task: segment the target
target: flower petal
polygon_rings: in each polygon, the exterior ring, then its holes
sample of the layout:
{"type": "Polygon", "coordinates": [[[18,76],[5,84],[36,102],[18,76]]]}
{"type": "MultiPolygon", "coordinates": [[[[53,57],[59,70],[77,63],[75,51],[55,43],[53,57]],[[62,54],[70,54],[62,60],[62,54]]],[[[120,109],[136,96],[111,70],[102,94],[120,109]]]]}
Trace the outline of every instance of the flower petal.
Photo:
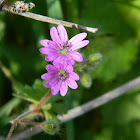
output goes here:
{"type": "Polygon", "coordinates": [[[68,53],[65,57],[66,62],[71,65],[74,65],[74,60],[68,53]]]}
{"type": "Polygon", "coordinates": [[[72,78],[74,80],[79,80],[80,79],[78,74],[74,73],[76,72],[72,72],[69,74],[70,78],[72,78]]]}
{"type": "Polygon", "coordinates": [[[68,78],[67,81],[68,86],[73,89],[79,88],[78,87],[78,86],[76,82],[74,82],[76,81],[70,78],[68,78]]]}
{"type": "Polygon", "coordinates": [[[58,25],[57,29],[62,43],[67,43],[68,39],[68,37],[66,29],[65,30],[64,26],[60,25],[58,25]]]}
{"type": "Polygon", "coordinates": [[[48,72],[55,71],[57,72],[56,66],[55,68],[53,65],[49,64],[47,66],[46,64],[46,69],[48,72]]]}
{"type": "Polygon", "coordinates": [[[74,45],[79,42],[80,42],[84,39],[86,38],[87,34],[88,33],[80,33],[76,35],[70,39],[68,43],[72,44],[73,45],[74,45]]]}
{"type": "Polygon", "coordinates": [[[66,65],[65,70],[70,73],[71,72],[73,72],[73,66],[71,65],[66,65]]]}
{"type": "Polygon", "coordinates": [[[45,47],[49,45],[48,41],[49,43],[49,40],[45,39],[41,40],[40,39],[40,43],[42,46],[46,46],[45,47]]]}
{"type": "Polygon", "coordinates": [[[46,78],[48,73],[44,73],[46,74],[41,75],[41,79],[46,80],[48,80],[46,78]]]}
{"type": "Polygon", "coordinates": [[[60,81],[57,79],[57,76],[55,76],[49,80],[49,84],[52,88],[53,87],[60,81]]]}
{"type": "Polygon", "coordinates": [[[52,73],[46,73],[42,75],[41,78],[41,79],[45,80],[49,80],[54,77],[53,76],[53,75],[50,74],[52,73]]]}
{"type": "Polygon", "coordinates": [[[57,50],[59,46],[53,41],[45,39],[44,39],[40,41],[40,44],[45,47],[49,47],[57,50]]]}
{"type": "Polygon", "coordinates": [[[59,37],[58,32],[56,28],[54,27],[53,26],[50,30],[50,34],[53,41],[57,43],[57,45],[63,44],[62,43],[60,39],[60,35],[59,37]]]}
{"type": "Polygon", "coordinates": [[[60,55],[55,53],[53,54],[47,54],[49,55],[45,57],[46,62],[47,61],[52,61],[56,59],[54,58],[56,58],[60,55]]]}
{"type": "Polygon", "coordinates": [[[48,42],[50,47],[54,49],[57,49],[57,51],[59,47],[56,43],[56,42],[49,40],[48,42]]]}
{"type": "Polygon", "coordinates": [[[67,55],[69,55],[75,60],[79,62],[82,62],[83,60],[83,59],[82,55],[78,52],[74,51],[75,52],[71,52],[67,55]]]}
{"type": "Polygon", "coordinates": [[[83,41],[82,41],[78,43],[77,43],[69,49],[72,51],[77,50],[77,49],[82,48],[88,44],[89,42],[89,40],[85,40],[83,41]]]}
{"type": "Polygon", "coordinates": [[[48,56],[45,56],[45,60],[47,61],[51,61],[48,56]]]}
{"type": "Polygon", "coordinates": [[[61,96],[65,96],[68,90],[68,86],[66,81],[63,81],[60,88],[60,94],[61,96]]]}
{"type": "Polygon", "coordinates": [[[40,48],[39,51],[44,54],[48,54],[57,53],[57,50],[55,50],[49,47],[42,47],[44,48],[40,48]]]}
{"type": "Polygon", "coordinates": [[[63,59],[66,58],[62,55],[59,55],[58,57],[54,59],[53,63],[54,65],[58,63],[64,64],[63,63],[63,59]]]}
{"type": "Polygon", "coordinates": [[[39,51],[43,54],[48,54],[48,50],[44,48],[40,48],[39,51]]]}
{"type": "Polygon", "coordinates": [[[64,65],[61,64],[63,63],[53,63],[53,65],[58,69],[56,70],[64,69],[64,65]]]}
{"type": "Polygon", "coordinates": [[[45,82],[44,86],[48,88],[51,88],[48,81],[46,82],[45,82]]]}
{"type": "Polygon", "coordinates": [[[62,82],[61,81],[57,81],[59,82],[53,87],[51,87],[52,96],[53,95],[55,95],[59,92],[60,88],[62,82]]]}

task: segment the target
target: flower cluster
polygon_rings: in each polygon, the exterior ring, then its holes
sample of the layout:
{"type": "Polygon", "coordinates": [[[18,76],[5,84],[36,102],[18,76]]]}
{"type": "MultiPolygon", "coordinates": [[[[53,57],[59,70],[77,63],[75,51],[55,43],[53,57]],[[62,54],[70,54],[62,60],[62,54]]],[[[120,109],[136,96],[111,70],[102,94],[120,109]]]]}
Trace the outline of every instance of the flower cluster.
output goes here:
{"type": "Polygon", "coordinates": [[[82,55],[78,52],[76,50],[85,46],[90,42],[87,40],[83,40],[86,38],[87,34],[88,33],[80,33],[76,35],[69,40],[68,37],[67,32],[63,26],[62,25],[58,25],[57,30],[54,26],[50,29],[50,33],[52,40],[53,41],[45,39],[40,41],[40,44],[45,47],[39,49],[40,53],[46,54],[45,59],[47,61],[52,61],[53,63],[53,65],[49,64],[46,66],[46,70],[49,72],[44,74],[40,77],[43,79],[48,81],[45,83],[45,87],[50,88],[51,88],[52,95],[55,95],[60,91],[61,96],[65,96],[67,92],[68,88],[68,86],[73,89],[76,89],[78,86],[76,82],[74,81],[79,80],[79,76],[74,72],[73,71],[74,60],[82,63],[83,59],[82,55]]]}

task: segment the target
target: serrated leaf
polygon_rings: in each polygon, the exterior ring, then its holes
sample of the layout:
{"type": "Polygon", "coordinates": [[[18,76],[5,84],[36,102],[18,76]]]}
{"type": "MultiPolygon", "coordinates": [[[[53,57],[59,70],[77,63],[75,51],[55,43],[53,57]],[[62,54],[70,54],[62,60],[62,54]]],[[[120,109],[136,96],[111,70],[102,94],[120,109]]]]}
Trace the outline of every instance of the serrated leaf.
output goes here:
{"type": "Polygon", "coordinates": [[[32,87],[27,85],[23,86],[24,85],[19,84],[14,87],[15,93],[13,95],[15,96],[31,102],[34,103],[36,103],[41,100],[42,97],[46,94],[48,89],[45,87],[44,88],[43,82],[40,81],[42,80],[36,80],[33,85],[32,87]]]}
{"type": "MultiPolygon", "coordinates": [[[[48,90],[44,85],[42,81],[40,80],[35,80],[34,84],[32,85],[34,86],[30,86],[26,85],[24,86],[21,84],[19,84],[14,87],[15,93],[13,95],[17,97],[28,101],[32,103],[37,103],[44,97],[48,90]]],[[[64,109],[62,109],[64,105],[63,102],[63,97],[58,94],[54,96],[51,95],[50,97],[42,107],[42,108],[44,111],[48,111],[49,110],[58,114],[62,114],[66,112],[66,110],[64,109]]]]}

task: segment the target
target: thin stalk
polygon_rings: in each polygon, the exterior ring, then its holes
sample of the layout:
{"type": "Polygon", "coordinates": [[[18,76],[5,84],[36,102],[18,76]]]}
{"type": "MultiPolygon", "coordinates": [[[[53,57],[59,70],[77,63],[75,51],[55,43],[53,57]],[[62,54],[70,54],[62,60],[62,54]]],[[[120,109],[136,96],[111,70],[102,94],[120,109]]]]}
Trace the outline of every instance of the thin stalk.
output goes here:
{"type": "Polygon", "coordinates": [[[17,124],[18,123],[22,123],[26,124],[35,125],[39,126],[44,127],[44,125],[40,123],[32,122],[25,121],[21,120],[15,120],[14,123],[13,123],[8,135],[6,139],[6,140],[10,140],[10,138],[14,129],[17,124]]]}
{"type": "Polygon", "coordinates": [[[23,119],[28,115],[34,112],[37,112],[48,99],[50,97],[51,93],[50,89],[45,95],[35,107],[33,110],[29,110],[25,112],[20,115],[15,119],[10,121],[12,123],[17,120],[23,119]]]}
{"type": "Polygon", "coordinates": [[[41,107],[48,99],[51,95],[51,91],[50,89],[47,93],[40,101],[33,110],[33,112],[34,112],[38,111],[41,107]]]}

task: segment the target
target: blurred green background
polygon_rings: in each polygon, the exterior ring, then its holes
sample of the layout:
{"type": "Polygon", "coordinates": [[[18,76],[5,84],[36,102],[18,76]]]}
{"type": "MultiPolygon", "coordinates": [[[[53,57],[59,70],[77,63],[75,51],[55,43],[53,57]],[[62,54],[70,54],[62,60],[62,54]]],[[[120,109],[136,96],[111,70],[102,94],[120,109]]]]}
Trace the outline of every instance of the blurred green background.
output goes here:
{"type": "MultiPolygon", "coordinates": [[[[92,27],[96,27],[100,30],[95,34],[88,32],[87,39],[91,41],[88,46],[80,50],[85,60],[89,58],[92,54],[101,53],[103,56],[102,60],[95,70],[94,65],[89,65],[76,72],[81,76],[81,81],[78,81],[79,88],[75,90],[69,90],[68,94],[63,98],[59,97],[62,101],[62,104],[54,106],[54,111],[58,114],[69,109],[93,99],[114,88],[140,75],[140,0],[40,0],[31,0],[33,1],[26,0],[26,2],[33,2],[36,6],[31,12],[48,16],[59,19],[65,20],[87,26],[92,27]]],[[[9,71],[17,82],[23,85],[17,87],[14,82],[5,76],[4,72],[0,68],[0,136],[7,136],[10,126],[9,121],[17,116],[24,111],[23,108],[26,109],[31,102],[35,103],[37,98],[39,100],[45,91],[43,84],[39,85],[40,77],[46,71],[44,66],[48,63],[44,60],[44,56],[39,51],[40,46],[39,41],[42,39],[50,39],[49,30],[54,25],[34,20],[8,13],[0,12],[0,61],[9,71]],[[32,85],[35,92],[31,92],[32,85]],[[19,96],[18,93],[22,93],[19,96]]],[[[76,119],[65,124],[61,125],[60,133],[54,136],[43,133],[41,133],[26,140],[34,140],[43,139],[52,140],[56,139],[65,140],[132,140],[140,140],[140,88],[138,87],[121,97],[76,119]]],[[[78,33],[83,31],[81,30],[66,28],[68,32],[69,38],[78,33]]],[[[14,1],[8,1],[8,3],[12,3],[14,1]]]]}

